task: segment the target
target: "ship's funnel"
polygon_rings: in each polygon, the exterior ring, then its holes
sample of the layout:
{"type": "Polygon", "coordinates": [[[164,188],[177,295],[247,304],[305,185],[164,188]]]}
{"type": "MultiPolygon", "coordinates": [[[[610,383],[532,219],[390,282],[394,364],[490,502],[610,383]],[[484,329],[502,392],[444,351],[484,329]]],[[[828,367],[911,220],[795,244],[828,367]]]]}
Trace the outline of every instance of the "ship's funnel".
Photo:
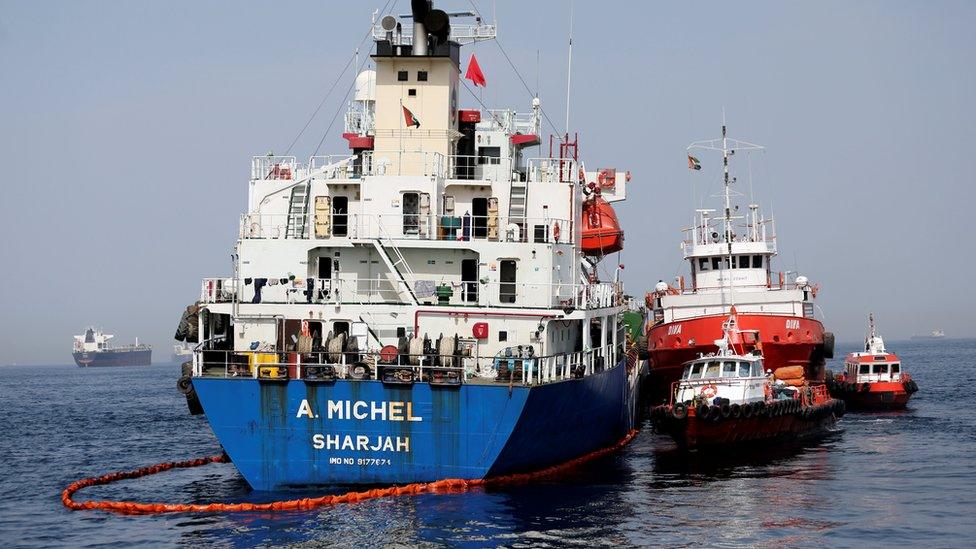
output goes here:
{"type": "Polygon", "coordinates": [[[432,0],[412,0],[411,4],[412,10],[412,17],[414,22],[413,35],[413,55],[420,56],[427,56],[427,30],[425,24],[425,20],[432,10],[432,0]]]}
{"type": "Polygon", "coordinates": [[[442,10],[434,9],[428,13],[424,20],[426,30],[435,40],[435,44],[441,44],[446,43],[450,33],[450,28],[449,15],[442,10]]]}

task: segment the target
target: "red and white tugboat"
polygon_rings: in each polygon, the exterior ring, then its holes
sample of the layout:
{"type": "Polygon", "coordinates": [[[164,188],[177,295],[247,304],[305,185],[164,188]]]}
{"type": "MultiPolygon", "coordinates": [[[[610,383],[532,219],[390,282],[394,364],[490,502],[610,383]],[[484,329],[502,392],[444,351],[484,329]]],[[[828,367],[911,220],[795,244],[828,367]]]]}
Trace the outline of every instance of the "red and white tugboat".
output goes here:
{"type": "Polygon", "coordinates": [[[661,402],[668,398],[667,389],[681,377],[683,365],[696,357],[717,351],[712,339],[729,315],[732,303],[737,307],[740,327],[748,336],[743,342],[745,354],[761,345],[765,363],[774,367],[801,366],[806,379],[824,381],[825,359],[833,357],[834,338],[815,317],[815,300],[818,288],[805,277],[773,272],[771,262],[777,251],[774,221],[761,216],[758,204],[748,204],[748,212],[741,212],[733,197],[740,195],[732,189],[735,179],[730,173],[730,159],[735,153],[763,150],[761,146],[729,138],[723,121],[722,138],[692,143],[688,148],[689,169],[700,170],[700,161],[691,155],[694,149],[721,151],[723,159],[724,191],[723,213],[716,216],[714,209],[697,209],[693,227],[684,230],[688,235],[682,243],[684,258],[690,263],[690,284],[686,285],[684,277],[677,277],[677,288],[661,280],[647,297],[648,321],[646,332],[653,402],[661,402]]]}
{"type": "Polygon", "coordinates": [[[872,313],[869,317],[869,334],[866,339],[864,351],[851,353],[845,358],[845,371],[830,382],[832,394],[844,400],[851,409],[900,409],[906,407],[908,400],[918,389],[917,383],[902,369],[901,360],[897,355],[886,350],[883,339],[876,331],[872,313]]]}
{"type": "Polygon", "coordinates": [[[795,366],[779,368],[774,373],[764,369],[766,363],[759,348],[744,352],[745,340],[755,333],[739,330],[734,306],[732,313],[723,324],[724,338],[713,341],[718,351],[684,363],[681,379],[673,384],[670,403],[651,408],[651,420],[656,430],[671,435],[680,446],[689,449],[752,442],[795,439],[822,433],[844,413],[844,402],[830,396],[824,383],[803,379],[803,368],[795,366]]]}

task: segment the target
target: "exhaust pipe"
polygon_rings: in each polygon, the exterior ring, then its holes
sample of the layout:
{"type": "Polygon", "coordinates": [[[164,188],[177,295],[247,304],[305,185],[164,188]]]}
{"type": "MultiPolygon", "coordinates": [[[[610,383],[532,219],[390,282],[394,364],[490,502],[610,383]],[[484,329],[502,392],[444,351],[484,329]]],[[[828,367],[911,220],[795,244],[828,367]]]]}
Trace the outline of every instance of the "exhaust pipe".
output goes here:
{"type": "Polygon", "coordinates": [[[428,53],[428,39],[426,27],[424,22],[432,8],[432,0],[412,0],[411,5],[412,9],[413,27],[413,46],[412,51],[414,56],[426,56],[428,53]]]}

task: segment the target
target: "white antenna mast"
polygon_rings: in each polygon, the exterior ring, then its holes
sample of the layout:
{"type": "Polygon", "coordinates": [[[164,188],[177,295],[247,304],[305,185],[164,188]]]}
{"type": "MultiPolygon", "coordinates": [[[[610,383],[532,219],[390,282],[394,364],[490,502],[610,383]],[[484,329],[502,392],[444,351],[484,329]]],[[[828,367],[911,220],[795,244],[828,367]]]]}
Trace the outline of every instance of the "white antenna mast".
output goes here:
{"type": "MultiPolygon", "coordinates": [[[[724,209],[725,238],[727,247],[725,267],[728,284],[730,305],[734,307],[734,293],[732,277],[732,264],[733,260],[732,247],[733,240],[732,191],[732,185],[736,179],[730,176],[729,159],[737,150],[765,150],[760,145],[728,138],[725,111],[723,106],[722,113],[722,135],[720,139],[693,142],[686,150],[699,149],[718,151],[722,152],[723,158],[724,209]]],[[[724,293],[725,284],[722,285],[724,293]]]]}
{"type": "Polygon", "coordinates": [[[567,137],[569,135],[570,109],[571,78],[572,64],[573,27],[574,15],[574,6],[575,2],[571,0],[570,5],[570,23],[569,38],[568,59],[567,78],[566,101],[565,131],[567,137]]]}

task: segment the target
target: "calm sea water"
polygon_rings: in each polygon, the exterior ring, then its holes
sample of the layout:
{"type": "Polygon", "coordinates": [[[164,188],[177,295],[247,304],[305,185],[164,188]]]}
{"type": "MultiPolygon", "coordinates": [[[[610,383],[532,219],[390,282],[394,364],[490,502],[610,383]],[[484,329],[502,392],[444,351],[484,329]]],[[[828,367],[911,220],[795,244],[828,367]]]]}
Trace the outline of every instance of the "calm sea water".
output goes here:
{"type": "MultiPolygon", "coordinates": [[[[0,546],[206,545],[231,546],[326,544],[341,546],[409,545],[534,546],[600,545],[737,546],[866,546],[886,545],[973,546],[976,528],[976,399],[970,386],[976,372],[976,339],[924,342],[889,342],[922,388],[904,413],[848,414],[827,437],[800,445],[753,452],[720,452],[689,456],[676,452],[668,439],[645,431],[621,453],[590,464],[560,479],[510,489],[378,500],[302,513],[133,516],[63,509],[58,496],[65,485],[78,478],[160,462],[214,454],[220,449],[203,416],[191,417],[175,387],[178,365],[84,370],[71,366],[0,368],[0,422],[0,546]]],[[[83,490],[77,497],[185,502],[273,500],[275,494],[251,493],[230,464],[218,464],[83,490]]],[[[853,349],[839,345],[838,356],[853,349]]]]}

